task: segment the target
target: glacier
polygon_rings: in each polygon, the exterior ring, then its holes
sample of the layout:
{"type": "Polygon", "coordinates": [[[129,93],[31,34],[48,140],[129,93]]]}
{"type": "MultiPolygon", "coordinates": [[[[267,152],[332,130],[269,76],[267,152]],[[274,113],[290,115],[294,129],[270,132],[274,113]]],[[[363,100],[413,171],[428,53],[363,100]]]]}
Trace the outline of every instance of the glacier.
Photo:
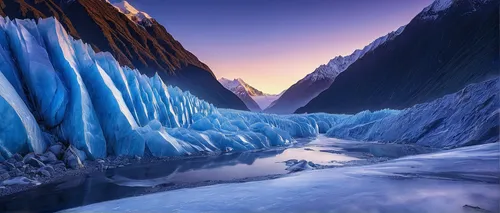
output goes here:
{"type": "Polygon", "coordinates": [[[326,135],[332,137],[365,141],[375,141],[401,143],[409,143],[440,148],[453,148],[488,143],[498,142],[500,133],[500,124],[498,120],[500,116],[500,100],[498,94],[500,87],[500,79],[497,77],[480,83],[472,84],[457,92],[443,97],[428,103],[419,104],[401,111],[399,113],[385,117],[374,122],[357,122],[353,125],[345,126],[339,126],[329,129],[326,135]]]}
{"type": "Polygon", "coordinates": [[[472,85],[463,90],[434,101],[403,110],[386,109],[374,112],[364,111],[354,115],[338,115],[322,113],[286,115],[247,112],[228,109],[219,109],[189,93],[168,85],[157,75],[147,76],[136,70],[121,66],[109,52],[94,52],[91,46],[69,36],[60,23],[54,18],[31,20],[15,20],[0,18],[0,114],[5,122],[0,125],[0,161],[9,158],[16,153],[25,154],[29,152],[42,153],[53,143],[46,135],[52,135],[78,153],[86,153],[79,156],[80,160],[104,158],[109,155],[122,156],[181,156],[212,152],[242,151],[292,145],[299,138],[312,138],[322,134],[332,137],[370,141],[413,143],[440,148],[455,147],[494,142],[498,142],[498,101],[497,90],[499,78],[472,85]]]}

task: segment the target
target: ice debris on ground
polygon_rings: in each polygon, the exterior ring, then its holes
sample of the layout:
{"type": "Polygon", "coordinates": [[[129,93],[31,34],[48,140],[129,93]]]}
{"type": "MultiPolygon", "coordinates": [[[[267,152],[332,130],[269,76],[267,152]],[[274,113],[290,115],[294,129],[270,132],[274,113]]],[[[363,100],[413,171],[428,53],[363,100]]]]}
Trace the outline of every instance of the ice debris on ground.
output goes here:
{"type": "Polygon", "coordinates": [[[420,143],[439,147],[494,142],[498,138],[490,137],[495,127],[498,103],[494,86],[498,83],[498,79],[468,87],[463,91],[424,105],[419,105],[403,111],[394,110],[366,111],[354,115],[308,114],[282,116],[225,109],[220,109],[178,88],[166,85],[158,75],[149,77],[127,67],[121,67],[111,54],[105,52],[97,53],[88,45],[69,36],[59,22],[53,18],[35,20],[14,20],[0,18],[0,57],[7,59],[0,64],[0,111],[3,121],[0,125],[0,161],[10,158],[16,153],[25,154],[29,152],[40,154],[56,142],[50,138],[54,136],[69,147],[64,159],[77,168],[84,159],[99,159],[109,155],[122,156],[178,156],[209,152],[241,151],[291,145],[295,138],[315,137],[322,132],[334,137],[360,139],[420,143]],[[468,129],[469,133],[459,133],[468,129]]]}
{"type": "Polygon", "coordinates": [[[312,162],[313,161],[300,160],[300,161],[293,159],[285,161],[285,162],[288,167],[285,169],[292,173],[295,172],[307,170],[311,170],[316,169],[317,165],[312,162]]]}
{"type": "Polygon", "coordinates": [[[39,185],[40,183],[34,180],[28,179],[30,178],[22,177],[15,177],[7,180],[5,180],[0,184],[5,186],[16,185],[28,185],[30,184],[39,185]]]}

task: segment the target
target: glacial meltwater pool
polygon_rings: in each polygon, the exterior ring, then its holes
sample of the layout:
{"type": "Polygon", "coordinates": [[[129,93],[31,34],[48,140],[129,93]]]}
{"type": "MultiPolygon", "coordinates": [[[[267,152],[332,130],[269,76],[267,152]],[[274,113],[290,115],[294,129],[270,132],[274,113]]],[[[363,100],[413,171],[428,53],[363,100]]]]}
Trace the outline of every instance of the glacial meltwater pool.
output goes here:
{"type": "Polygon", "coordinates": [[[0,212],[12,211],[35,212],[51,212],[111,200],[169,190],[232,182],[243,182],[276,178],[289,173],[285,161],[294,159],[309,161],[322,167],[320,168],[354,166],[372,164],[404,156],[427,153],[434,151],[428,148],[413,145],[389,144],[349,141],[320,136],[315,139],[302,139],[290,147],[283,147],[266,150],[224,154],[217,156],[210,156],[145,164],[137,164],[75,177],[69,177],[61,181],[36,187],[30,190],[0,198],[0,212]]]}

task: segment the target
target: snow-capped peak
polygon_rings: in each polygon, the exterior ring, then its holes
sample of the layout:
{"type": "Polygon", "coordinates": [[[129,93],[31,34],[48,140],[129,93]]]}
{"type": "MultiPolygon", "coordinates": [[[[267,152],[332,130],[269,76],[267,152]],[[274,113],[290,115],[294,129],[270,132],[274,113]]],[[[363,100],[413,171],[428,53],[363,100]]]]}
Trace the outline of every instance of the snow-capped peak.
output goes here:
{"type": "Polygon", "coordinates": [[[275,95],[267,94],[260,91],[251,86],[244,81],[240,78],[235,78],[237,79],[230,80],[226,78],[220,78],[219,81],[224,87],[232,92],[242,99],[246,103],[247,96],[252,99],[261,109],[265,109],[282,95],[284,91],[279,94],[275,95]]]}
{"type": "Polygon", "coordinates": [[[432,4],[425,8],[424,11],[428,12],[431,11],[436,13],[447,9],[448,8],[453,4],[453,1],[451,0],[435,0],[432,4]]]}
{"type": "Polygon", "coordinates": [[[240,93],[248,93],[248,95],[253,96],[258,96],[267,95],[251,86],[244,81],[240,78],[238,78],[231,80],[224,78],[220,78],[219,81],[225,88],[237,94],[240,93]]]}
{"type": "Polygon", "coordinates": [[[423,9],[420,16],[422,19],[431,20],[437,19],[438,15],[438,13],[447,9],[452,6],[453,2],[453,0],[436,0],[428,6],[423,9]]]}
{"type": "Polygon", "coordinates": [[[125,15],[131,20],[137,23],[148,25],[148,26],[152,24],[151,20],[152,18],[150,15],[142,11],[138,10],[125,0],[105,0],[112,5],[118,10],[125,15]]]}
{"type": "Polygon", "coordinates": [[[327,64],[321,65],[313,72],[307,75],[307,76],[298,82],[307,80],[311,81],[315,81],[323,79],[327,79],[332,80],[342,72],[347,69],[350,65],[363,56],[367,53],[375,49],[379,46],[386,42],[386,41],[391,40],[402,33],[405,27],[403,26],[392,32],[375,40],[371,43],[362,49],[358,49],[354,51],[351,55],[345,56],[338,56],[330,60],[327,64]]]}
{"type": "MultiPolygon", "coordinates": [[[[456,2],[458,2],[458,0],[436,0],[428,6],[424,8],[420,14],[420,18],[426,20],[434,20],[438,18],[439,17],[439,13],[443,12],[450,8],[456,2]]],[[[469,3],[474,4],[482,4],[487,2],[491,0],[469,0],[469,3]]]]}

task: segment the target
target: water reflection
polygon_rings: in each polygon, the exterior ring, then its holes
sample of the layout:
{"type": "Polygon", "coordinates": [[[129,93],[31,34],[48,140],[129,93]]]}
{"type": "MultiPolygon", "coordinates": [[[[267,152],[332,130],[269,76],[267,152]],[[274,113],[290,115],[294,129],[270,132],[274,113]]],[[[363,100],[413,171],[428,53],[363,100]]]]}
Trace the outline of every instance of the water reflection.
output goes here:
{"type": "MultiPolygon", "coordinates": [[[[0,198],[0,212],[14,211],[31,212],[52,212],[68,208],[99,202],[127,197],[146,193],[149,188],[160,185],[165,186],[191,182],[200,182],[212,180],[228,180],[245,176],[234,171],[223,171],[226,169],[219,169],[225,167],[229,168],[241,165],[249,166],[253,164],[259,159],[272,157],[278,155],[284,151],[284,149],[271,150],[258,152],[235,153],[224,155],[189,159],[149,164],[141,164],[108,170],[104,172],[97,172],[92,174],[80,176],[68,177],[59,182],[40,186],[31,190],[0,198]],[[199,170],[203,172],[196,172],[199,170]],[[210,171],[216,169],[216,171],[210,171]]],[[[284,168],[280,169],[275,168],[266,170],[254,169],[251,175],[258,176],[285,173],[284,168]]]]}

